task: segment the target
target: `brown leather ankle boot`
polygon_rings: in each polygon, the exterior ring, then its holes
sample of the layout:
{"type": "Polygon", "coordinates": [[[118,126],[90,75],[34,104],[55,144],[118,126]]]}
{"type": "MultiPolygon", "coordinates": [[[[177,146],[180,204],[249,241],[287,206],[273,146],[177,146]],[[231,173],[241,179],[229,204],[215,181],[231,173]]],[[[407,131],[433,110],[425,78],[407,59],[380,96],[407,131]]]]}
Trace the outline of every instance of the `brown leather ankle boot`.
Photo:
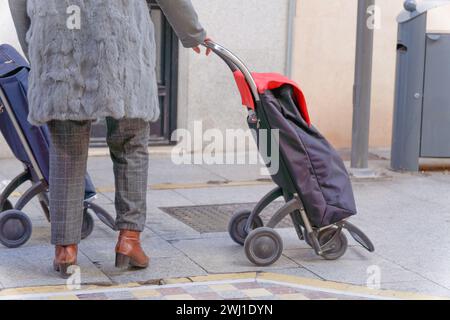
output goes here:
{"type": "Polygon", "coordinates": [[[70,277],[70,274],[68,272],[69,267],[77,264],[78,245],[70,245],[68,246],[56,246],[55,251],[54,270],[60,273],[61,277],[66,278],[70,277]]]}
{"type": "Polygon", "coordinates": [[[140,268],[147,268],[149,264],[149,258],[142,249],[140,241],[140,232],[127,230],[121,230],[118,242],[116,248],[116,267],[122,269],[128,268],[130,266],[140,268]]]}

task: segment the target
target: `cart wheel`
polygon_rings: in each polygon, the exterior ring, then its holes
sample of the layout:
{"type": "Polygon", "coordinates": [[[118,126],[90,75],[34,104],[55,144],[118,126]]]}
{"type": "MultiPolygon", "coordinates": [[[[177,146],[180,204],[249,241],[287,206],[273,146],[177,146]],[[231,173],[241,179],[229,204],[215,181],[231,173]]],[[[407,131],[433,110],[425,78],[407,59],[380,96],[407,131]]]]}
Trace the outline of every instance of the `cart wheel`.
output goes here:
{"type": "Polygon", "coordinates": [[[330,245],[332,247],[325,252],[321,255],[324,259],[329,260],[337,260],[345,254],[348,247],[348,242],[347,238],[343,232],[338,229],[332,228],[323,231],[319,233],[318,238],[320,245],[323,246],[326,244],[335,236],[336,232],[340,233],[338,237],[336,237],[330,245]]]}
{"type": "Polygon", "coordinates": [[[18,210],[10,210],[0,213],[0,243],[9,248],[17,248],[23,245],[30,239],[32,232],[32,225],[31,221],[26,214],[18,210]]]}
{"type": "MultiPolygon", "coordinates": [[[[235,213],[229,223],[228,227],[228,231],[233,241],[242,246],[243,246],[248,235],[249,234],[245,231],[245,227],[249,218],[252,212],[248,210],[243,210],[235,213]]],[[[264,225],[262,220],[259,216],[255,218],[252,227],[252,229],[262,228],[264,225]]]]}
{"type": "Polygon", "coordinates": [[[2,212],[14,209],[14,207],[10,201],[8,200],[6,200],[2,208],[1,209],[2,212]]]}
{"type": "Polygon", "coordinates": [[[283,250],[283,242],[279,234],[275,230],[266,227],[262,227],[254,230],[250,233],[245,241],[245,252],[248,259],[253,263],[258,266],[268,266],[273,264],[278,261],[282,254],[283,250]]]}
{"type": "Polygon", "coordinates": [[[83,240],[89,237],[92,233],[93,232],[95,223],[93,218],[91,214],[88,211],[88,209],[85,209],[83,215],[82,234],[82,236],[81,236],[83,240]]]}

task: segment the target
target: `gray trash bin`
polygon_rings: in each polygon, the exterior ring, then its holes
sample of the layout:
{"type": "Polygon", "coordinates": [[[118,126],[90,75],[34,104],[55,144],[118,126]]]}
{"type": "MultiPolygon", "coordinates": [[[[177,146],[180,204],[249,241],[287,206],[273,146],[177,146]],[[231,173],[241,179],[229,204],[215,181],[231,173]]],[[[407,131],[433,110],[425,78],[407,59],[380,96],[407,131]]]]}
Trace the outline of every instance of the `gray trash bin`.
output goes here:
{"type": "Polygon", "coordinates": [[[427,21],[430,10],[450,5],[450,1],[423,1],[419,3],[410,0],[405,2],[405,9],[398,17],[399,28],[398,33],[396,82],[392,146],[391,157],[391,169],[399,171],[419,171],[419,158],[450,158],[450,30],[427,30],[427,21]]]}

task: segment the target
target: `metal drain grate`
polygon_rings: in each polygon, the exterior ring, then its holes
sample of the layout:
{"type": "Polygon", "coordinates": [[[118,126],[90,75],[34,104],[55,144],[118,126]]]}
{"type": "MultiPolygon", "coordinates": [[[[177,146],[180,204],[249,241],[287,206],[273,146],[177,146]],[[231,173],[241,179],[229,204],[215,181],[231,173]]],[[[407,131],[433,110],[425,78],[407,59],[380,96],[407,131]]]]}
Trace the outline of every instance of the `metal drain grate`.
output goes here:
{"type": "MultiPolygon", "coordinates": [[[[200,233],[209,233],[226,232],[230,219],[236,211],[245,209],[252,210],[256,205],[256,203],[243,203],[239,204],[211,205],[176,207],[164,207],[160,209],[164,212],[182,222],[200,233]]],[[[264,223],[267,223],[276,211],[284,205],[284,202],[274,202],[265,209],[261,215],[264,223]]],[[[282,221],[278,227],[281,228],[291,228],[293,226],[290,216],[282,221]]]]}

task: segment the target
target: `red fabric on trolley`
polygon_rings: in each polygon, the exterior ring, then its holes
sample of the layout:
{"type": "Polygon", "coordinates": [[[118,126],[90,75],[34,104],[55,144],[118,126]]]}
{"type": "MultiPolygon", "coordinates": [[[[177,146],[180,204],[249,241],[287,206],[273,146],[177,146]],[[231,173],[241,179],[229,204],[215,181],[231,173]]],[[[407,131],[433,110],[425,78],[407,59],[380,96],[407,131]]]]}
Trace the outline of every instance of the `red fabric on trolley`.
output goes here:
{"type": "MultiPolygon", "coordinates": [[[[297,83],[280,74],[272,73],[251,73],[256,83],[259,94],[263,94],[267,90],[273,90],[287,84],[292,86],[294,90],[294,96],[296,99],[297,105],[302,116],[307,123],[311,125],[310,117],[308,112],[306,100],[303,93],[297,83]]],[[[255,103],[249,86],[245,79],[245,77],[241,71],[235,71],[234,76],[242,98],[242,104],[252,109],[255,109],[255,103]]]]}

